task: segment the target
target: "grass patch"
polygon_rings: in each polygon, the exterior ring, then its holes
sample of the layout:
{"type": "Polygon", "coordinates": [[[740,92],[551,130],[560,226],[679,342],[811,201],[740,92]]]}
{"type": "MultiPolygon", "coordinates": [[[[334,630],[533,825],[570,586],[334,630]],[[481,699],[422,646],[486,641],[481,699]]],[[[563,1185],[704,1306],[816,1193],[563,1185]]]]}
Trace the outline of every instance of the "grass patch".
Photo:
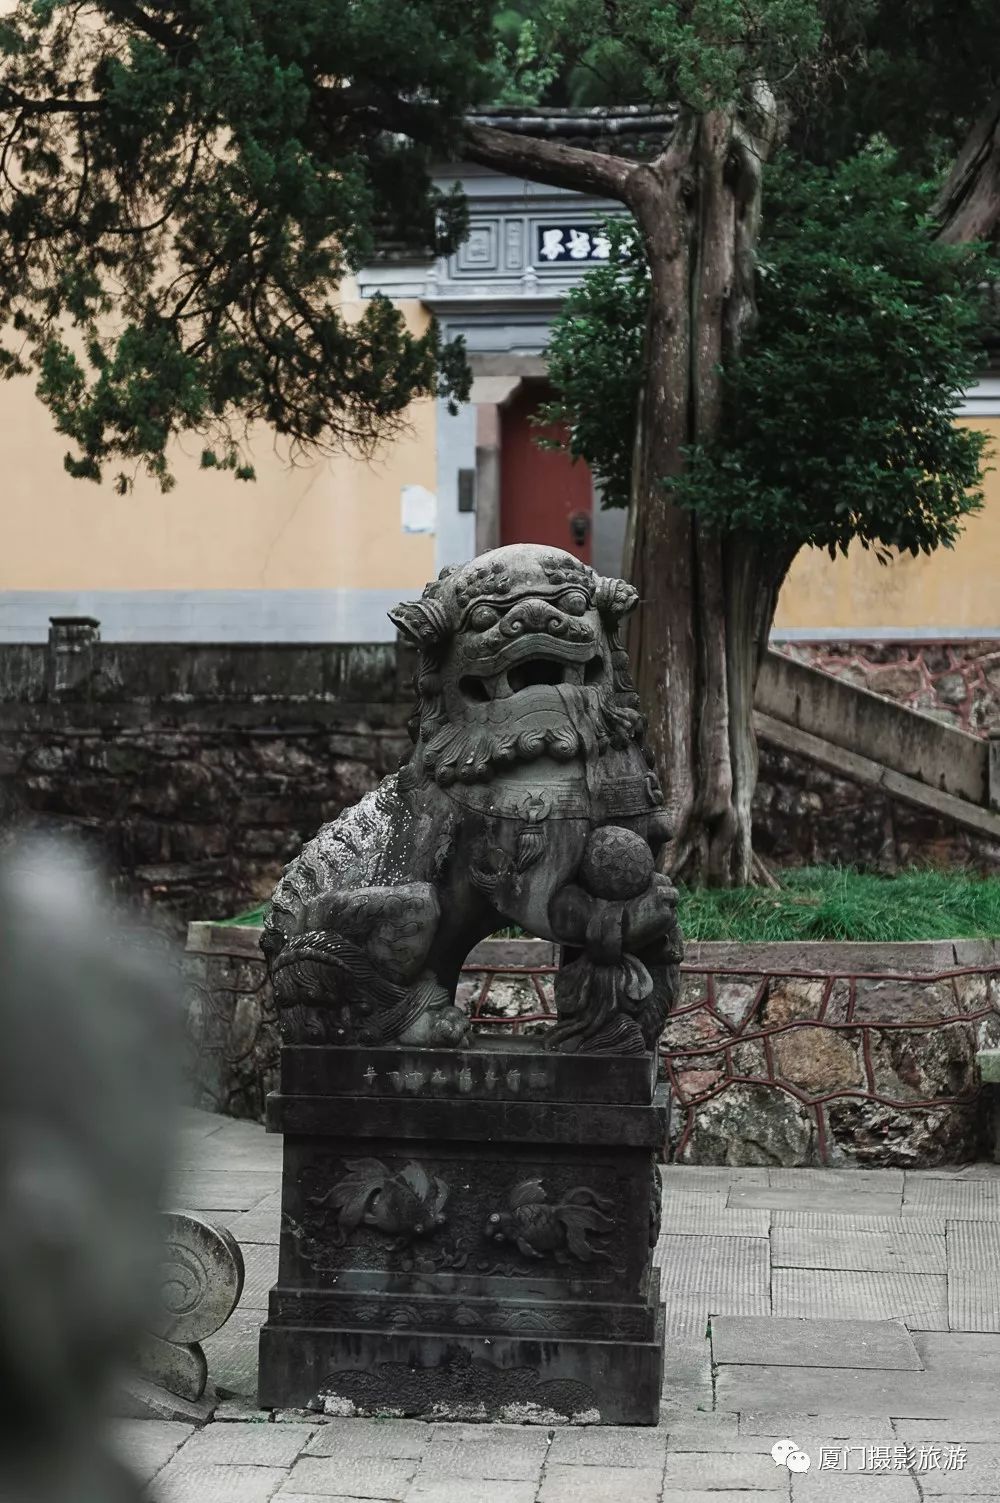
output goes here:
{"type": "Polygon", "coordinates": [[[781,889],[682,890],[679,909],[684,936],[691,940],[893,942],[964,938],[992,938],[1000,936],[1000,878],[974,876],[966,872],[913,869],[888,877],[839,868],[805,868],[780,871],[781,889]]]}
{"type": "MultiPolygon", "coordinates": [[[[965,872],[911,869],[891,878],[839,868],[805,868],[780,871],[781,889],[745,888],[728,890],[680,889],[679,914],[684,937],[693,940],[728,940],[745,942],[812,941],[895,942],[921,940],[1000,937],[1000,878],[975,876],[965,872]]],[[[260,926],[266,906],[262,904],[222,923],[240,926],[260,926]]],[[[497,937],[517,937],[522,931],[514,927],[499,931],[497,937]]]]}

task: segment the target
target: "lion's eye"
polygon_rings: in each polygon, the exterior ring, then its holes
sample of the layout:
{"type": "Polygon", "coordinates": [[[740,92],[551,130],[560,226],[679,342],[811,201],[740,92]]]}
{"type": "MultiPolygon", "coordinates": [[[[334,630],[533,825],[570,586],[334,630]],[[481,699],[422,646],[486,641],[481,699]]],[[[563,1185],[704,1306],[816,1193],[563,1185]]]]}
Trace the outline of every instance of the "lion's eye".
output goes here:
{"type": "Polygon", "coordinates": [[[498,612],[488,605],[480,604],[474,608],[469,617],[469,624],[475,631],[485,631],[496,623],[499,618],[498,612]]]}
{"type": "Polygon", "coordinates": [[[568,593],[561,599],[560,604],[564,611],[575,616],[582,616],[588,608],[590,602],[582,591],[576,590],[568,593]]]}

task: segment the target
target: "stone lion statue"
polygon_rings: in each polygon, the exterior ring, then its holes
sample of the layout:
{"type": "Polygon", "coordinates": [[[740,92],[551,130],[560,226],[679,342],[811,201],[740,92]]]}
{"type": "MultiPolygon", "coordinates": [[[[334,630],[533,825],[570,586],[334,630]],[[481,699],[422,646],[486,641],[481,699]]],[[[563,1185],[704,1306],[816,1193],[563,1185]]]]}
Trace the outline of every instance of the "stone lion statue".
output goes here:
{"type": "Polygon", "coordinates": [[[286,869],[272,898],[262,937],[287,1042],[460,1045],[469,1025],[453,1002],[462,964],[476,942],[511,923],[565,947],[555,989],[559,1019],[549,1045],[570,1052],[634,1053],[654,1047],[677,988],[680,947],[673,888],[655,869],[655,857],[670,833],[618,627],[638,598],[626,582],[602,577],[567,553],[541,545],[506,546],[444,571],[419,600],[399,605],[389,617],[419,651],[418,706],[409,728],[414,747],[399,771],[318,833],[286,869]]]}

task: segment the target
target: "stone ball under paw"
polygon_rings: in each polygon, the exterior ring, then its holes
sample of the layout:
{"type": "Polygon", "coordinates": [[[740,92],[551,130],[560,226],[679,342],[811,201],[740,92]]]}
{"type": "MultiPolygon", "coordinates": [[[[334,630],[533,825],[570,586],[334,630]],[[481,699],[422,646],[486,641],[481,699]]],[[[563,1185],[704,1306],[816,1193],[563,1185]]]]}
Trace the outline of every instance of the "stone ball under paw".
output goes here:
{"type": "Polygon", "coordinates": [[[579,868],[579,880],[586,891],[592,896],[605,899],[627,900],[638,896],[647,890],[653,877],[655,866],[652,852],[646,840],[633,831],[618,826],[606,826],[593,831],[588,839],[579,868]]]}

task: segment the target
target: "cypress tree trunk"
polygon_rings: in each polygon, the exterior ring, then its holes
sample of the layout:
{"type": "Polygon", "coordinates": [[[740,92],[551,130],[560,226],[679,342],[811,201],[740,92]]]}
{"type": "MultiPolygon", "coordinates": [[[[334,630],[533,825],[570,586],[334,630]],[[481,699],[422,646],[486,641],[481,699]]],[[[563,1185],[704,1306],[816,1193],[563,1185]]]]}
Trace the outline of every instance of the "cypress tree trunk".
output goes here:
{"type": "Polygon", "coordinates": [[[715,112],[682,121],[667,153],[634,175],[630,201],[644,237],[651,271],[651,303],[646,339],[647,375],[638,425],[625,565],[641,596],[629,647],[674,830],[664,861],[670,872],[715,885],[745,884],[752,879],[751,802],[758,767],[751,706],[757,675],[767,643],[779,587],[791,557],[773,552],[752,535],[718,533],[670,502],[663,483],[682,471],[685,446],[712,438],[722,421],[721,364],[735,352],[754,315],[752,252],[759,224],[760,160],[769,132],[747,136],[731,113],[715,112]]]}

